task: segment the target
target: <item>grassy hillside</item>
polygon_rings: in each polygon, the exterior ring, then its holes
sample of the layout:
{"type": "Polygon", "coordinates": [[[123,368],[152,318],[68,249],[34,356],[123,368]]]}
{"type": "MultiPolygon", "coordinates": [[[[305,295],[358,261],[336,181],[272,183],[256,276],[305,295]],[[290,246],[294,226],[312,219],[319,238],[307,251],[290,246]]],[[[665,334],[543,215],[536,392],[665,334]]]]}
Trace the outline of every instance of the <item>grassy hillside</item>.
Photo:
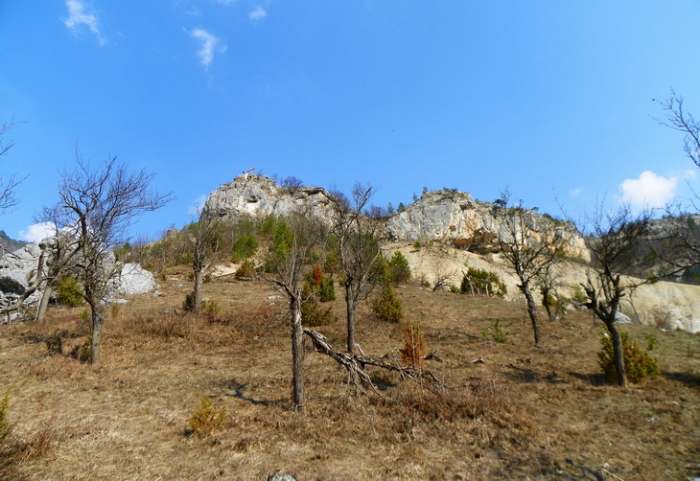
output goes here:
{"type": "MultiPolygon", "coordinates": [[[[263,480],[277,469],[295,473],[300,480],[410,480],[577,479],[676,480],[700,474],[700,336],[661,332],[637,325],[624,328],[643,345],[652,342],[662,370],[662,376],[624,390],[604,384],[597,363],[600,327],[587,313],[576,313],[561,322],[543,324],[544,347],[534,351],[524,306],[497,299],[435,292],[412,285],[397,289],[409,319],[421,321],[431,357],[425,366],[451,387],[444,395],[377,370],[372,371],[380,394],[355,394],[345,383],[345,374],[329,358],[308,349],[305,361],[307,412],[301,416],[289,410],[290,351],[285,301],[266,283],[219,280],[205,285],[205,296],[219,305],[220,312],[200,317],[186,316],[178,310],[191,285],[171,269],[158,298],[144,296],[125,306],[112,308],[105,329],[103,366],[92,370],[68,354],[87,339],[87,329],[80,320],[80,308],[51,310],[49,326],[24,325],[0,328],[0,391],[10,391],[10,421],[15,425],[5,451],[3,480],[76,480],[263,480]],[[205,396],[224,416],[209,436],[188,433],[188,421],[205,396]],[[46,339],[62,329],[62,354],[48,355],[46,339]]],[[[363,305],[357,335],[366,354],[396,358],[403,344],[402,326],[373,320],[363,305]]],[[[343,306],[340,294],[332,306],[341,321],[319,328],[338,349],[344,344],[343,306]]]]}

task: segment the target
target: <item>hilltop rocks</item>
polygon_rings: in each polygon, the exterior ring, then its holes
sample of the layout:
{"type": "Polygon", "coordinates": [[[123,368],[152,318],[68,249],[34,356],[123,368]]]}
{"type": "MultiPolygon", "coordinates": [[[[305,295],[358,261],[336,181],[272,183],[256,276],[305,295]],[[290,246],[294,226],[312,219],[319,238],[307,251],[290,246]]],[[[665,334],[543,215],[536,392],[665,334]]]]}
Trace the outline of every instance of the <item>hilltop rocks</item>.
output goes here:
{"type": "Polygon", "coordinates": [[[316,187],[282,188],[272,178],[248,173],[244,173],[236,178],[231,182],[220,187],[208,197],[204,207],[220,216],[225,216],[234,218],[241,215],[257,216],[278,215],[287,215],[300,209],[308,210],[309,214],[317,216],[322,219],[331,219],[333,215],[330,197],[326,190],[316,187]]]}
{"type": "MultiPolygon", "coordinates": [[[[493,212],[493,204],[475,201],[469,194],[450,189],[443,189],[424,193],[418,201],[387,220],[386,230],[390,239],[397,241],[449,240],[480,253],[497,252],[498,239],[509,237],[505,227],[493,212]]],[[[588,261],[590,257],[583,238],[569,225],[533,211],[529,211],[530,222],[548,226],[560,232],[566,242],[567,255],[588,261]]]]}

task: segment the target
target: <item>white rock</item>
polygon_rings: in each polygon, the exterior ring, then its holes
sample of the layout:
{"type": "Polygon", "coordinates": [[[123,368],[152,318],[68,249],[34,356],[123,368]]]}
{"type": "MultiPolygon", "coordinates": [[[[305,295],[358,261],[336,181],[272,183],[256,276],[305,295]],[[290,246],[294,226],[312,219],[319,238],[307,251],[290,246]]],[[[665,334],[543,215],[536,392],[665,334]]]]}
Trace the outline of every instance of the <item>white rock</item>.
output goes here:
{"type": "Polygon", "coordinates": [[[128,296],[143,294],[157,290],[157,284],[152,273],[142,268],[139,264],[133,263],[128,263],[123,265],[119,278],[117,293],[128,296]]]}

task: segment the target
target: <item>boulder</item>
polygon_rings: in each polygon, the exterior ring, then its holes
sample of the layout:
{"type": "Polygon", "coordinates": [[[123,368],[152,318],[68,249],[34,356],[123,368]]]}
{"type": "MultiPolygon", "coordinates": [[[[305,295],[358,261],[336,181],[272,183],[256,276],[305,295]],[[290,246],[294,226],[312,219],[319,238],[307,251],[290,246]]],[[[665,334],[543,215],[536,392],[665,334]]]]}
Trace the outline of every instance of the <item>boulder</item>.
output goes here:
{"type": "Polygon", "coordinates": [[[297,478],[293,475],[285,473],[275,473],[269,476],[268,475],[267,481],[298,481],[297,478]]]}
{"type": "Polygon", "coordinates": [[[127,296],[143,294],[155,291],[157,286],[154,275],[150,272],[144,269],[138,263],[128,263],[123,265],[118,280],[118,286],[117,290],[118,294],[127,296]]]}

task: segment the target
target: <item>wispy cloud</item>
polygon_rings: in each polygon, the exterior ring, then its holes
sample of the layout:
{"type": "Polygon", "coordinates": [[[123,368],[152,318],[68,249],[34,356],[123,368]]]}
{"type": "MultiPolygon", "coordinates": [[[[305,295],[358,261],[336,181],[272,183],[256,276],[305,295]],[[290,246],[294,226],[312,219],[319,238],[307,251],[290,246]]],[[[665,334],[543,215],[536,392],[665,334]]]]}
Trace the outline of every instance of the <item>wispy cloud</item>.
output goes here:
{"type": "Polygon", "coordinates": [[[648,170],[642,172],[638,178],[626,179],[621,183],[619,188],[622,195],[621,200],[630,204],[635,207],[644,208],[660,208],[665,206],[673,200],[676,194],[676,190],[678,183],[678,177],[665,177],[648,170]]]}
{"type": "Polygon", "coordinates": [[[213,61],[216,52],[224,53],[226,51],[226,47],[217,36],[202,28],[197,28],[190,32],[191,36],[200,42],[200,47],[197,53],[200,63],[207,70],[209,66],[213,61]]]}
{"type": "Polygon", "coordinates": [[[43,222],[30,225],[25,229],[20,231],[20,235],[21,239],[27,242],[38,243],[47,238],[55,235],[56,231],[56,225],[52,222],[43,222]]]}
{"type": "Polygon", "coordinates": [[[264,20],[267,17],[267,13],[266,9],[259,5],[253,9],[249,12],[249,16],[248,14],[250,20],[255,22],[264,20]]]}
{"type": "Polygon", "coordinates": [[[228,6],[232,5],[238,2],[238,0],[215,0],[216,2],[217,3],[221,5],[228,6]]]}
{"type": "Polygon", "coordinates": [[[85,27],[95,35],[100,45],[104,45],[105,41],[100,30],[97,15],[89,10],[88,9],[84,0],[66,0],[66,6],[68,13],[68,17],[64,21],[64,25],[70,30],[75,33],[79,31],[81,27],[85,27]]]}

